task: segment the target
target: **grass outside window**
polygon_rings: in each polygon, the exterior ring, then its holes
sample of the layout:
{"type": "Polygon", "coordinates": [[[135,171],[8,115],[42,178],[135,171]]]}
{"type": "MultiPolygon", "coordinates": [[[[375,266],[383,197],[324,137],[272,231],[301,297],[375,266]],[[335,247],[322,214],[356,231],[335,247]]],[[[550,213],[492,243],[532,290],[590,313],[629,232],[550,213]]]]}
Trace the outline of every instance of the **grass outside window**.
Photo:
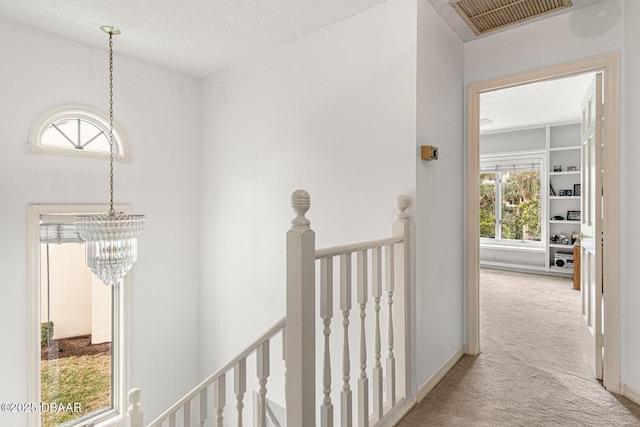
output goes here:
{"type": "Polygon", "coordinates": [[[111,408],[111,355],[88,355],[84,356],[74,356],[57,359],[41,361],[41,402],[68,404],[73,403],[81,404],[82,412],[63,411],[53,412],[42,412],[41,417],[41,427],[53,427],[88,415],[97,411],[103,411],[111,408]]]}

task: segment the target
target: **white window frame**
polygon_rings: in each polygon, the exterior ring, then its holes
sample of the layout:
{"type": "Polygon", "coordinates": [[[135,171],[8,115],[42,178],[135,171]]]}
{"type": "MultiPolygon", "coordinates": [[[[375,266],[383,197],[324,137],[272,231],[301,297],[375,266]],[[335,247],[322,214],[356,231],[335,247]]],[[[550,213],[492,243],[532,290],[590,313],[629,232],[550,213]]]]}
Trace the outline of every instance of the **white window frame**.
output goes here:
{"type": "MultiPolygon", "coordinates": [[[[482,155],[480,157],[480,174],[490,172],[482,167],[482,163],[530,163],[534,160],[540,163],[540,174],[541,228],[541,236],[540,241],[535,241],[495,239],[480,237],[480,246],[490,246],[519,247],[528,248],[533,247],[546,248],[547,232],[546,210],[548,186],[547,171],[547,155],[545,150],[531,150],[529,151],[523,151],[482,155]]],[[[496,208],[502,205],[502,194],[501,183],[496,182],[496,195],[495,202],[496,208]]],[[[496,231],[498,228],[498,222],[502,212],[496,214],[496,231]]]]}
{"type": "MultiPolygon", "coordinates": [[[[40,330],[41,318],[40,314],[41,284],[41,269],[40,228],[41,218],[46,215],[64,215],[69,216],[79,214],[104,213],[109,209],[109,205],[30,205],[28,215],[28,283],[29,309],[28,402],[41,402],[40,343],[40,330]]],[[[97,427],[102,427],[124,423],[127,410],[127,395],[129,388],[129,319],[130,315],[129,304],[131,296],[131,274],[124,276],[121,286],[115,286],[113,290],[113,316],[112,363],[113,381],[112,394],[113,408],[82,421],[79,425],[91,425],[97,427]]],[[[40,427],[40,411],[29,413],[29,427],[40,427]]],[[[132,209],[127,205],[115,205],[114,209],[118,212],[131,213],[132,209]]]]}
{"type": "MultiPolygon", "coordinates": [[[[79,150],[72,147],[60,147],[43,144],[42,137],[44,133],[51,124],[63,119],[79,119],[92,124],[105,133],[108,139],[110,123],[108,118],[101,113],[89,107],[81,106],[58,106],[45,112],[32,127],[27,146],[28,152],[32,154],[47,154],[77,157],[84,157],[100,159],[108,159],[111,154],[107,151],[103,151],[79,150]]],[[[114,138],[114,160],[127,163],[131,161],[131,156],[125,136],[115,121],[114,124],[113,132],[114,138]]]]}

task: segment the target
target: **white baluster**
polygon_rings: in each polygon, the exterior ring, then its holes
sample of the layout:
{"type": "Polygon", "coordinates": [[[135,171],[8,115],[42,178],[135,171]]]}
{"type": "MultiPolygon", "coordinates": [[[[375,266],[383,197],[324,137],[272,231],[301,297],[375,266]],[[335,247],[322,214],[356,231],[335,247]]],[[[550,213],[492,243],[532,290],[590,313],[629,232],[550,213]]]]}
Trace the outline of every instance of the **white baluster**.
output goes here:
{"type": "Polygon", "coordinates": [[[372,294],[374,298],[375,327],[374,338],[374,356],[375,362],[373,370],[373,412],[374,420],[378,421],[382,418],[383,410],[383,391],[381,357],[381,339],[380,316],[380,302],[382,294],[382,248],[379,247],[372,250],[372,294]]]}
{"type": "Polygon", "coordinates": [[[258,413],[258,427],[267,427],[266,407],[267,403],[266,398],[267,390],[266,386],[268,378],[270,374],[270,363],[269,342],[267,339],[257,350],[257,374],[259,382],[258,413]]]}
{"type": "Polygon", "coordinates": [[[402,242],[395,245],[394,255],[395,259],[393,297],[395,301],[393,305],[394,329],[394,353],[396,364],[395,369],[397,373],[395,377],[395,385],[397,392],[403,396],[410,396],[412,392],[411,357],[406,347],[410,340],[411,331],[410,330],[409,307],[411,275],[410,238],[411,238],[409,217],[405,212],[409,205],[409,199],[402,195],[397,197],[395,205],[397,210],[396,219],[391,227],[394,236],[403,238],[402,242]]]}
{"type": "Polygon", "coordinates": [[[369,415],[368,378],[366,373],[367,361],[365,324],[366,316],[366,304],[368,300],[367,254],[367,251],[359,251],[357,258],[357,299],[360,309],[360,376],[358,382],[358,425],[361,427],[368,427],[369,415]]]}
{"type": "Polygon", "coordinates": [[[246,360],[247,359],[243,358],[235,365],[234,370],[234,393],[236,394],[236,398],[237,404],[236,403],[237,413],[237,427],[243,427],[243,416],[244,402],[243,404],[244,395],[246,392],[246,360]]]}
{"type": "Polygon", "coordinates": [[[386,393],[386,398],[387,402],[391,407],[395,406],[396,400],[396,380],[395,367],[394,344],[393,306],[394,280],[394,246],[387,246],[385,249],[385,287],[388,297],[388,325],[387,329],[388,351],[386,365],[387,376],[386,393]]]}
{"type": "Polygon", "coordinates": [[[341,255],[340,292],[340,308],[343,314],[343,388],[341,392],[341,423],[342,427],[350,427],[352,424],[352,399],[350,385],[350,363],[349,340],[349,314],[351,307],[351,253],[341,255]]]}
{"type": "Polygon", "coordinates": [[[226,403],[226,382],[225,373],[223,373],[213,382],[214,398],[213,406],[216,414],[215,416],[216,418],[215,422],[217,427],[224,427],[224,418],[223,414],[226,403]]]}
{"type": "Polygon", "coordinates": [[[333,258],[323,258],[321,261],[321,287],[320,296],[321,300],[320,309],[320,314],[323,321],[324,346],[323,379],[323,399],[321,409],[321,427],[333,427],[333,406],[330,395],[331,391],[331,369],[330,346],[330,335],[331,331],[330,326],[333,315],[333,258]]]}
{"type": "Polygon", "coordinates": [[[183,406],[183,425],[186,426],[191,426],[191,402],[189,399],[183,406]]]}
{"type": "Polygon", "coordinates": [[[176,412],[174,412],[169,415],[169,427],[176,427],[176,412]]]}
{"type": "Polygon", "coordinates": [[[127,412],[128,426],[131,427],[143,427],[144,422],[143,418],[143,414],[141,402],[141,390],[138,388],[134,388],[129,391],[128,396],[128,400],[129,404],[127,412]]]}
{"type": "Polygon", "coordinates": [[[207,417],[207,388],[205,387],[199,394],[199,416],[198,427],[204,427],[207,417]]]}
{"type": "Polygon", "coordinates": [[[287,426],[315,426],[316,397],[315,377],[316,361],[315,338],[316,334],[315,325],[315,233],[311,229],[309,220],[304,216],[310,206],[310,196],[305,190],[298,190],[292,194],[292,204],[297,216],[292,222],[292,227],[287,234],[287,315],[286,340],[286,392],[287,426]]]}

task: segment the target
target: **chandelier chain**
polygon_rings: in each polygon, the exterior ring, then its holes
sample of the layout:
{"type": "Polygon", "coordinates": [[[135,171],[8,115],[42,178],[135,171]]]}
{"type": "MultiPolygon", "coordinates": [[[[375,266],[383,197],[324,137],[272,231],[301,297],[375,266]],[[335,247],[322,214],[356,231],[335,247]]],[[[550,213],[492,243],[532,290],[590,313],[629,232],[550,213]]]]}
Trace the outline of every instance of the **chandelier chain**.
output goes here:
{"type": "Polygon", "coordinates": [[[141,234],[146,222],[145,214],[132,214],[116,213],[114,209],[114,148],[115,144],[114,131],[113,96],[113,36],[121,33],[119,29],[109,26],[101,26],[102,31],[109,34],[109,128],[110,168],[109,174],[110,192],[110,208],[108,214],[93,214],[77,215],[75,224],[79,234],[85,242],[86,264],[96,276],[106,284],[116,286],[122,283],[123,278],[131,268],[137,258],[137,239],[141,234]]]}
{"type": "Polygon", "coordinates": [[[109,176],[110,184],[110,204],[109,215],[115,215],[114,204],[113,200],[114,188],[113,172],[114,168],[113,164],[114,160],[113,152],[114,150],[114,139],[113,130],[114,126],[113,103],[113,33],[109,31],[109,118],[110,122],[109,133],[110,159],[110,172],[109,176]]]}

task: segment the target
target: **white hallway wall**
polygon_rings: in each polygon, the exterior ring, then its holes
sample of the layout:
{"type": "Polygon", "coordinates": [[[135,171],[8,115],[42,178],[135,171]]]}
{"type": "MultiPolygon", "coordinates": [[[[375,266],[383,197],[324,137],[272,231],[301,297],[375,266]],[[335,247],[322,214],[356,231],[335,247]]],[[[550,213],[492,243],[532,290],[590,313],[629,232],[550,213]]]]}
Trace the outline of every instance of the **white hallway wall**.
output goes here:
{"type": "Polygon", "coordinates": [[[633,136],[640,131],[637,118],[640,114],[640,103],[637,98],[639,86],[635,78],[629,78],[640,74],[640,63],[637,59],[640,55],[640,31],[632,21],[640,15],[640,8],[637,1],[608,0],[602,3],[465,44],[465,83],[470,83],[613,52],[621,52],[621,140],[620,167],[621,189],[620,193],[621,267],[620,275],[621,303],[621,382],[638,391],[640,386],[640,330],[635,326],[640,324],[640,314],[636,308],[640,305],[640,291],[637,280],[640,274],[640,267],[636,261],[640,255],[640,249],[626,236],[635,236],[640,227],[634,219],[640,206],[640,194],[632,183],[640,181],[640,172],[635,164],[640,156],[640,149],[633,136]]]}
{"type": "Polygon", "coordinates": [[[462,248],[463,46],[425,0],[393,0],[206,79],[203,94],[204,145],[203,150],[202,222],[201,367],[204,375],[226,360],[285,313],[285,234],[294,215],[289,204],[290,193],[297,188],[308,189],[313,200],[309,216],[319,248],[388,234],[394,213],[393,200],[399,192],[412,198],[411,213],[418,221],[415,233],[418,263],[416,301],[418,368],[415,383],[420,387],[447,358],[462,346],[462,248]],[[441,146],[442,159],[427,166],[417,159],[418,145],[430,143],[441,146]],[[415,205],[416,195],[430,199],[415,205]],[[420,228],[428,221],[429,229],[420,228]]]}
{"type": "MultiPolygon", "coordinates": [[[[116,164],[116,202],[131,203],[135,210],[148,214],[148,224],[139,244],[139,259],[132,271],[133,278],[131,326],[131,384],[146,390],[145,409],[148,416],[154,416],[193,386],[197,379],[198,353],[197,303],[198,293],[198,193],[200,85],[198,81],[118,56],[116,38],[115,79],[115,114],[131,145],[134,160],[129,164],[116,164]]],[[[33,203],[108,203],[108,162],[99,160],[29,155],[26,148],[30,127],[48,108],[67,103],[85,104],[106,113],[108,89],[108,64],[105,38],[105,50],[95,50],[0,20],[0,55],[6,59],[0,69],[0,114],[3,124],[0,128],[0,264],[0,325],[0,402],[27,402],[28,321],[27,278],[27,206],[33,203]]],[[[0,413],[0,426],[26,426],[26,414],[0,413]]]]}
{"type": "Polygon", "coordinates": [[[462,346],[462,249],[463,46],[426,1],[394,0],[207,79],[203,93],[204,129],[202,207],[202,373],[207,374],[285,313],[285,233],[293,216],[288,197],[295,188],[305,188],[311,193],[310,225],[316,230],[318,247],[374,238],[389,231],[395,194],[404,193],[412,199],[418,262],[417,287],[417,386],[422,385],[445,360],[462,346]],[[417,157],[420,144],[440,145],[442,159],[427,166],[417,157]],[[416,206],[416,195],[425,199],[416,206]]]}
{"type": "Polygon", "coordinates": [[[395,195],[403,193],[414,199],[415,105],[415,4],[395,0],[328,27],[205,80],[203,95],[204,127],[202,207],[202,291],[203,375],[225,361],[285,314],[285,235],[295,215],[290,206],[290,194],[298,188],[306,189],[311,195],[310,217],[318,248],[360,239],[371,239],[390,232],[395,195]]]}
{"type": "Polygon", "coordinates": [[[439,160],[426,162],[416,157],[417,189],[417,222],[416,239],[418,259],[416,264],[417,288],[416,296],[417,322],[416,348],[417,352],[416,382],[419,389],[455,353],[461,351],[464,340],[463,311],[464,279],[464,185],[464,45],[426,1],[420,0],[418,18],[418,48],[417,145],[431,145],[439,147],[439,160]]]}

